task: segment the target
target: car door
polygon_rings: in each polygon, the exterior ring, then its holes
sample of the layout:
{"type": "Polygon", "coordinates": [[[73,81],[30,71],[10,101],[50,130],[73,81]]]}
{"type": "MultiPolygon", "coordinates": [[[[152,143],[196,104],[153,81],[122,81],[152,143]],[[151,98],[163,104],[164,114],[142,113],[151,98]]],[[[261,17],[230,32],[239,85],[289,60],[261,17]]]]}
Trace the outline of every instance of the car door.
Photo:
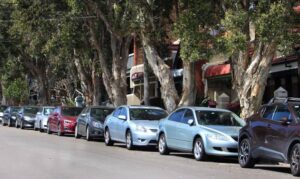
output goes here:
{"type": "Polygon", "coordinates": [[[194,130],[195,126],[195,119],[193,111],[190,109],[186,109],[186,110],[179,124],[178,125],[178,139],[179,143],[183,150],[191,151],[193,147],[194,130]],[[188,124],[189,119],[194,121],[192,125],[188,124]]]}
{"type": "Polygon", "coordinates": [[[86,126],[85,118],[87,114],[87,110],[90,108],[86,107],[81,113],[78,117],[77,120],[78,130],[79,134],[82,134],[80,135],[84,134],[85,130],[85,124],[86,126]]]}
{"type": "MultiPolygon", "coordinates": [[[[259,119],[253,119],[251,123],[253,134],[253,141],[252,139],[254,149],[257,148],[260,150],[264,150],[266,147],[267,142],[266,139],[268,136],[268,127],[270,124],[270,123],[272,120],[276,107],[275,105],[270,105],[272,106],[266,106],[262,109],[260,114],[256,117],[259,119]]],[[[262,154],[258,152],[260,151],[257,152],[260,154],[262,154]]]]}
{"type": "Polygon", "coordinates": [[[109,120],[108,118],[107,124],[109,128],[111,139],[116,140],[117,138],[117,120],[119,120],[118,117],[122,109],[122,107],[120,107],[116,109],[110,117],[109,115],[109,120]]]}
{"type": "Polygon", "coordinates": [[[121,109],[119,116],[120,115],[126,116],[126,120],[117,118],[116,122],[117,132],[117,138],[121,141],[125,141],[125,134],[127,127],[128,122],[127,121],[129,120],[127,108],[126,107],[122,107],[122,111],[121,109]]]}
{"type": "Polygon", "coordinates": [[[169,147],[179,149],[181,148],[181,145],[179,140],[180,138],[178,133],[180,128],[181,118],[183,117],[185,110],[185,108],[181,108],[177,110],[170,115],[165,123],[166,140],[169,147]]]}
{"type": "Polygon", "coordinates": [[[280,121],[284,119],[282,118],[287,118],[290,122],[294,122],[293,121],[292,115],[287,105],[277,105],[276,110],[272,119],[268,125],[268,135],[266,138],[267,143],[266,144],[267,148],[272,152],[271,157],[274,159],[281,161],[285,160],[284,153],[285,150],[288,145],[289,141],[288,139],[289,133],[289,129],[291,126],[287,124],[284,124],[280,121]]]}

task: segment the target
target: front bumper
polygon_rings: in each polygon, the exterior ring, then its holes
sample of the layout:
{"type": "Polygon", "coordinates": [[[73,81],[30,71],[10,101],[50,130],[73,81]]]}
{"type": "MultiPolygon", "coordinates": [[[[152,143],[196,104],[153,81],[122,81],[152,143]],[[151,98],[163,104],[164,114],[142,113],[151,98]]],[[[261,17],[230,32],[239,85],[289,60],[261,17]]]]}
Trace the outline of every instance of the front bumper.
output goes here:
{"type": "Polygon", "coordinates": [[[221,156],[238,156],[238,143],[235,141],[228,141],[212,140],[207,138],[206,141],[205,150],[206,154],[210,155],[221,156]]]}
{"type": "Polygon", "coordinates": [[[27,127],[34,127],[35,121],[36,120],[23,120],[24,126],[27,127]]]}
{"type": "Polygon", "coordinates": [[[157,144],[157,132],[150,132],[152,131],[142,132],[134,131],[132,134],[133,141],[133,145],[142,146],[156,146],[157,144]]]}
{"type": "Polygon", "coordinates": [[[104,129],[103,128],[99,128],[91,127],[90,130],[90,136],[93,137],[104,137],[104,129]]]}
{"type": "Polygon", "coordinates": [[[71,134],[75,134],[75,129],[76,123],[64,123],[63,126],[63,132],[66,133],[71,134]]]}

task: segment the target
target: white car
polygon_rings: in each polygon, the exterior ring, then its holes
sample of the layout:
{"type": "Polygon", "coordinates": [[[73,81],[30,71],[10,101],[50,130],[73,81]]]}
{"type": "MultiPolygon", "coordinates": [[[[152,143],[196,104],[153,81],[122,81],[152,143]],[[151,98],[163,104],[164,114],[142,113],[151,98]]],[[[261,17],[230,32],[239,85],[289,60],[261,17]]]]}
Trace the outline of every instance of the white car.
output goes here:
{"type": "Polygon", "coordinates": [[[36,118],[34,126],[34,130],[40,130],[38,131],[42,132],[47,129],[48,115],[49,117],[50,113],[56,108],[53,106],[43,106],[43,108],[42,106],[37,114],[36,113],[36,118]]]}

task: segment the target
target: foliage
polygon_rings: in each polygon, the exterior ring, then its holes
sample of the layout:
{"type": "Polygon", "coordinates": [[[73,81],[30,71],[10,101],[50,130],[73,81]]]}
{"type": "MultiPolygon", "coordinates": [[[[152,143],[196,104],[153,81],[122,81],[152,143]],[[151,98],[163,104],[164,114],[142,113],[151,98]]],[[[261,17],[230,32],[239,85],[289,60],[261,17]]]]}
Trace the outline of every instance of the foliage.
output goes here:
{"type": "Polygon", "coordinates": [[[11,100],[18,103],[19,102],[26,102],[24,101],[28,100],[29,94],[28,82],[25,80],[21,78],[17,78],[9,83],[4,91],[4,96],[6,96],[8,100],[11,100]]]}

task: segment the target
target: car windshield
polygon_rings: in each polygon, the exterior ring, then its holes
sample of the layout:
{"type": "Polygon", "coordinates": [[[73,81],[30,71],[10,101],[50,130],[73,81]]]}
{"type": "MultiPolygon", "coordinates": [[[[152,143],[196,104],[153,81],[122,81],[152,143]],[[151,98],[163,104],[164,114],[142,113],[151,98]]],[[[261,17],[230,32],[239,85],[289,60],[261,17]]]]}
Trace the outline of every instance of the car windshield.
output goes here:
{"type": "Polygon", "coordinates": [[[130,119],[133,120],[159,120],[166,117],[167,115],[167,114],[164,110],[156,109],[139,108],[134,108],[136,109],[130,109],[130,119]]]}
{"type": "Polygon", "coordinates": [[[65,107],[63,108],[62,109],[62,115],[65,116],[77,116],[81,113],[82,109],[83,108],[69,107],[65,107]]]}
{"type": "Polygon", "coordinates": [[[93,119],[95,120],[99,120],[104,121],[107,115],[111,114],[114,109],[97,108],[92,108],[91,110],[91,114],[90,114],[93,119]]]}
{"type": "Polygon", "coordinates": [[[242,126],[246,123],[244,121],[237,116],[231,112],[217,111],[196,111],[197,118],[199,126],[200,125],[212,125],[231,126],[242,126]]]}
{"type": "Polygon", "coordinates": [[[54,108],[44,108],[44,113],[43,114],[47,116],[52,112],[53,112],[54,108]]]}
{"type": "Polygon", "coordinates": [[[24,114],[36,114],[38,112],[39,108],[37,107],[24,107],[24,114]]]}
{"type": "Polygon", "coordinates": [[[15,113],[20,112],[18,111],[22,108],[18,107],[12,107],[11,109],[11,113],[15,113]]]}
{"type": "Polygon", "coordinates": [[[0,112],[6,111],[4,110],[7,109],[7,106],[0,106],[0,112]]]}

